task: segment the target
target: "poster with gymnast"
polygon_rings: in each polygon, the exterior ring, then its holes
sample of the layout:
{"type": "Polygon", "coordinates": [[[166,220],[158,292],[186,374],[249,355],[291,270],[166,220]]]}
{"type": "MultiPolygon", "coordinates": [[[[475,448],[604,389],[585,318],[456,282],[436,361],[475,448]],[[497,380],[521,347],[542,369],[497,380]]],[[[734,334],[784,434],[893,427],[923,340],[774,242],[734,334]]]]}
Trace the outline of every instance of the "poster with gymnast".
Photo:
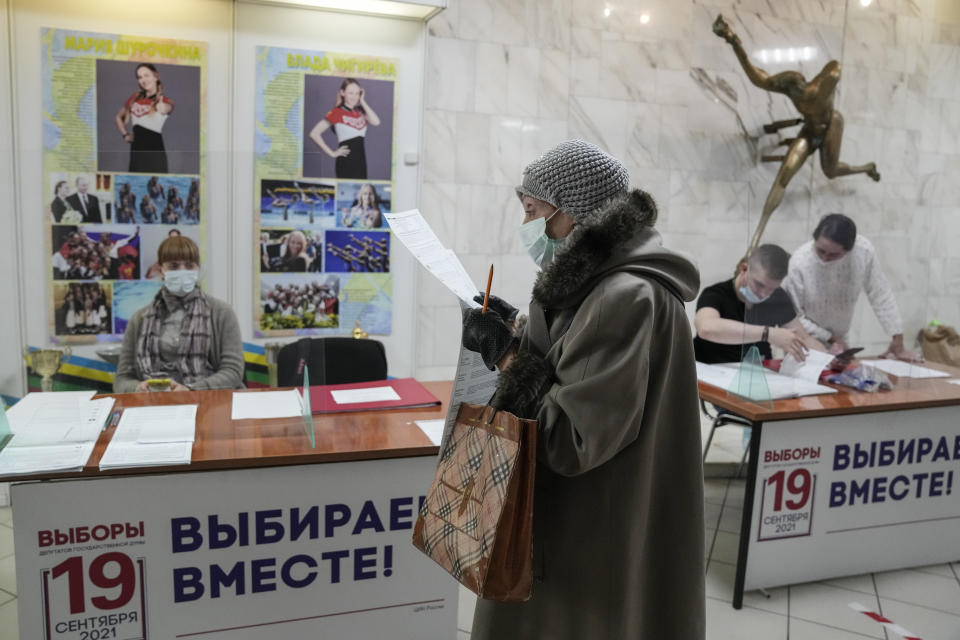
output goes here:
{"type": "Polygon", "coordinates": [[[254,258],[258,271],[255,296],[261,300],[254,310],[254,335],[259,336],[345,334],[357,326],[372,334],[386,335],[392,331],[392,280],[390,272],[390,232],[383,214],[391,211],[394,184],[397,95],[397,61],[393,58],[258,46],[256,54],[255,155],[255,199],[254,258]],[[277,272],[314,275],[290,276],[314,283],[336,276],[337,322],[304,319],[309,306],[276,304],[273,286],[266,287],[277,272]]]}
{"type": "Polygon", "coordinates": [[[205,251],[206,209],[205,172],[207,43],[196,41],[46,28],[40,33],[43,175],[39,188],[42,198],[48,261],[48,326],[52,342],[120,341],[131,301],[152,300],[157,291],[156,247],[171,234],[189,235],[201,248],[201,262],[205,251]]]}

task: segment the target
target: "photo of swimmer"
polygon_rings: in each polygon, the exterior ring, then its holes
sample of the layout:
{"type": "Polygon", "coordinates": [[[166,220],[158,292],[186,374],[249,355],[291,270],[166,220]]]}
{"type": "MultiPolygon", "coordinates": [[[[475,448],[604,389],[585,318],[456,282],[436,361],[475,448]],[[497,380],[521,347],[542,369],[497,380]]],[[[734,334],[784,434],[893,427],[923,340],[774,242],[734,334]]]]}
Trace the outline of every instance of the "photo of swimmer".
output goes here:
{"type": "Polygon", "coordinates": [[[201,200],[199,179],[183,176],[152,176],[119,174],[114,177],[114,200],[115,222],[126,224],[148,224],[193,225],[199,224],[201,212],[200,207],[201,200]]]}
{"type": "Polygon", "coordinates": [[[329,272],[341,272],[345,273],[360,272],[383,273],[389,272],[390,232],[340,231],[327,231],[324,262],[324,271],[329,272]]]}
{"type": "Polygon", "coordinates": [[[263,179],[260,184],[260,226],[310,226],[333,227],[336,223],[335,203],[336,195],[335,186],[331,184],[292,180],[279,180],[263,179]]]}
{"type": "Polygon", "coordinates": [[[260,317],[259,326],[261,330],[296,329],[335,328],[339,326],[339,302],[340,280],[338,276],[320,274],[316,276],[271,274],[261,276],[260,285],[260,317]]]}

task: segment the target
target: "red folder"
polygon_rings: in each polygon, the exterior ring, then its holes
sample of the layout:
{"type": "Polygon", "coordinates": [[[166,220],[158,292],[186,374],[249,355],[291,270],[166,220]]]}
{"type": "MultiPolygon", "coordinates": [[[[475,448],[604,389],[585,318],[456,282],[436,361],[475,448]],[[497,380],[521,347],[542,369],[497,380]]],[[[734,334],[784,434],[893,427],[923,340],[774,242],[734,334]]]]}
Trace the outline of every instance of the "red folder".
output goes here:
{"type": "Polygon", "coordinates": [[[310,386],[311,409],[313,414],[421,407],[439,406],[442,402],[413,378],[404,378],[345,384],[310,386]],[[378,396],[395,395],[400,398],[386,399],[374,399],[378,396]],[[363,398],[370,395],[370,399],[363,398]]]}

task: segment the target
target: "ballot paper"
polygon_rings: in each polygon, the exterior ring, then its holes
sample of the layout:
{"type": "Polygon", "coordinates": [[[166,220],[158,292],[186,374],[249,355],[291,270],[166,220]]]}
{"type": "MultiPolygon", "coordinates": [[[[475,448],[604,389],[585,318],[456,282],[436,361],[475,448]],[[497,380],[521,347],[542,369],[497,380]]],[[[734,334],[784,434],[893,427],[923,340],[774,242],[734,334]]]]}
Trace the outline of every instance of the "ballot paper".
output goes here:
{"type": "Polygon", "coordinates": [[[461,346],[453,387],[444,426],[440,447],[442,453],[452,432],[460,406],[464,402],[474,404],[483,405],[487,404],[495,391],[498,377],[498,370],[491,371],[487,368],[479,354],[468,350],[461,346]]]}
{"type": "Polygon", "coordinates": [[[95,441],[68,443],[57,445],[35,446],[8,446],[0,452],[0,475],[13,475],[59,471],[65,472],[82,470],[90,456],[95,445],[95,441]]]}
{"type": "Polygon", "coordinates": [[[6,412],[9,421],[27,420],[41,408],[59,408],[76,410],[85,403],[89,402],[96,393],[95,389],[75,392],[32,392],[23,397],[6,412]]]}
{"type": "Polygon", "coordinates": [[[389,223],[395,238],[399,240],[430,273],[459,298],[470,307],[480,307],[473,299],[479,291],[454,252],[444,247],[437,236],[418,210],[414,209],[408,211],[383,214],[389,223]]]}
{"type": "Polygon", "coordinates": [[[85,400],[77,397],[65,402],[54,401],[47,404],[32,403],[25,408],[15,412],[11,409],[7,415],[14,436],[10,446],[42,446],[96,441],[112,410],[114,399],[109,397],[92,400],[85,400]]]}
{"type": "Polygon", "coordinates": [[[348,404],[378,402],[400,400],[400,396],[390,385],[386,386],[356,389],[338,390],[331,390],[330,393],[334,401],[338,404],[348,404]]]}
{"type": "MultiPolygon", "coordinates": [[[[755,401],[764,401],[812,395],[829,394],[837,393],[836,389],[802,379],[781,374],[764,368],[763,373],[770,398],[749,398],[755,401]]],[[[708,364],[697,362],[696,367],[698,380],[729,391],[739,370],[741,363],[708,364]]]]}
{"type": "Polygon", "coordinates": [[[231,420],[252,419],[262,419],[299,417],[303,414],[302,397],[296,389],[281,391],[249,392],[234,392],[232,396],[232,409],[231,420]]]}
{"type": "Polygon", "coordinates": [[[116,441],[112,440],[101,458],[99,466],[100,470],[119,468],[187,464],[191,462],[192,442],[173,442],[145,444],[134,442],[116,441]]]}
{"type": "Polygon", "coordinates": [[[143,444],[178,442],[194,442],[197,404],[188,405],[168,405],[136,407],[125,409],[112,439],[143,444]]]}
{"type": "Polygon", "coordinates": [[[808,350],[806,353],[806,359],[802,362],[797,361],[792,354],[787,354],[782,361],[779,373],[788,376],[801,379],[813,383],[817,383],[823,370],[828,367],[833,360],[835,356],[829,353],[815,350],[808,350]]]}
{"type": "Polygon", "coordinates": [[[418,420],[414,422],[424,433],[434,445],[439,445],[441,442],[445,423],[445,419],[436,419],[434,420],[418,420]]]}
{"type": "Polygon", "coordinates": [[[167,405],[162,406],[136,407],[125,409],[117,428],[100,461],[100,469],[186,464],[190,463],[195,430],[195,420],[197,405],[167,405]]]}
{"type": "Polygon", "coordinates": [[[885,372],[890,375],[899,377],[922,378],[931,378],[950,377],[950,374],[907,362],[897,360],[883,359],[878,359],[874,360],[861,360],[861,364],[872,366],[885,372]]]}

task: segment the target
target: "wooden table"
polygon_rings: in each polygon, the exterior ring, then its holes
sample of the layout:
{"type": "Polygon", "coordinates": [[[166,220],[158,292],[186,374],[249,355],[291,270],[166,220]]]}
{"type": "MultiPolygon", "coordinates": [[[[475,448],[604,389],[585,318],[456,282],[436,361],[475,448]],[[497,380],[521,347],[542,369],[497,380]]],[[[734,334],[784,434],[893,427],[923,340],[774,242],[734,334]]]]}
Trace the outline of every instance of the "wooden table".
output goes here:
{"type": "Polygon", "coordinates": [[[889,392],[865,393],[837,385],[838,393],[756,403],[700,381],[700,398],[751,421],[750,457],[739,546],[733,607],[741,608],[744,589],[763,588],[840,576],[955,561],[960,554],[960,441],[960,386],[946,381],[960,377],[960,369],[926,362],[923,366],[949,373],[951,378],[918,379],[889,376],[895,387],[889,392]],[[931,449],[919,457],[919,451],[929,443],[931,449]]]}
{"type": "MultiPolygon", "coordinates": [[[[442,402],[441,406],[419,408],[314,415],[316,447],[311,448],[301,417],[264,420],[231,420],[233,390],[192,391],[152,393],[110,394],[115,400],[114,409],[153,405],[198,404],[196,438],[190,465],[123,469],[99,470],[99,461],[117,427],[111,427],[102,433],[90,458],[82,471],[65,473],[48,473],[25,476],[0,476],[0,482],[157,473],[185,472],[421,456],[436,456],[438,449],[413,422],[445,417],[452,385],[448,380],[421,383],[442,402]]],[[[243,393],[255,393],[277,389],[249,389],[243,393]]]]}
{"type": "Polygon", "coordinates": [[[267,632],[273,640],[319,636],[345,638],[397,637],[448,638],[456,634],[457,583],[409,544],[416,513],[433,476],[437,448],[413,421],[445,418],[452,382],[423,383],[443,404],[438,407],[314,415],[316,448],[310,446],[301,418],[231,421],[231,390],[117,395],[115,407],[198,403],[196,437],[190,465],[100,471],[97,465],[115,429],[104,431],[83,471],[13,478],[12,497],[21,637],[59,638],[126,638],[262,638],[267,632]]]}

